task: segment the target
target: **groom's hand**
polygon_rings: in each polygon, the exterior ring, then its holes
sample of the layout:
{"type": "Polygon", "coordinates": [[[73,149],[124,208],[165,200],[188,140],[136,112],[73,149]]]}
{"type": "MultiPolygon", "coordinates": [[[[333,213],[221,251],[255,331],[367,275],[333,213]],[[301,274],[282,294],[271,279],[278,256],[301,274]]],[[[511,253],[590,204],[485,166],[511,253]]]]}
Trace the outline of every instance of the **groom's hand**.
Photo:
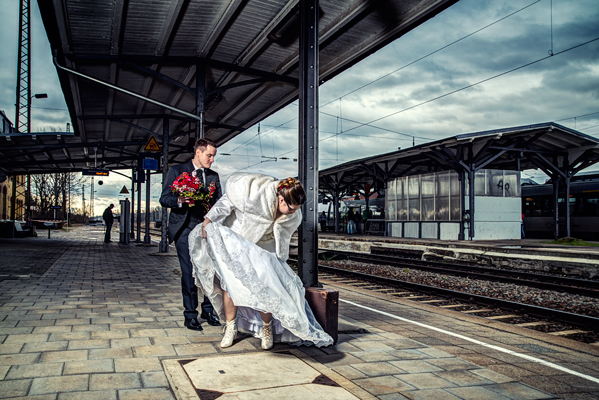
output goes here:
{"type": "Polygon", "coordinates": [[[189,204],[194,201],[193,200],[193,199],[188,197],[178,197],[178,204],[182,205],[183,204],[189,204]]]}
{"type": "Polygon", "coordinates": [[[209,218],[205,218],[202,224],[202,234],[203,238],[207,239],[207,235],[205,229],[206,225],[212,222],[209,218]]]}

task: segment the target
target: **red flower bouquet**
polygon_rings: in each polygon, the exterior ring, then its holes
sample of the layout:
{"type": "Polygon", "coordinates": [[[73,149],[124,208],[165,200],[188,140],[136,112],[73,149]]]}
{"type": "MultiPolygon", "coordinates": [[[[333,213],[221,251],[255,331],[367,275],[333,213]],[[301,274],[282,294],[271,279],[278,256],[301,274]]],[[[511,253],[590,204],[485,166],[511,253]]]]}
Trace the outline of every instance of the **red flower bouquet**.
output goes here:
{"type": "Polygon", "coordinates": [[[193,174],[184,171],[180,176],[176,178],[172,185],[170,185],[172,192],[176,194],[177,196],[190,198],[193,200],[187,205],[194,206],[196,201],[198,201],[204,206],[206,210],[209,210],[210,206],[209,202],[215,191],[215,183],[211,182],[207,188],[203,185],[199,178],[193,174]]]}

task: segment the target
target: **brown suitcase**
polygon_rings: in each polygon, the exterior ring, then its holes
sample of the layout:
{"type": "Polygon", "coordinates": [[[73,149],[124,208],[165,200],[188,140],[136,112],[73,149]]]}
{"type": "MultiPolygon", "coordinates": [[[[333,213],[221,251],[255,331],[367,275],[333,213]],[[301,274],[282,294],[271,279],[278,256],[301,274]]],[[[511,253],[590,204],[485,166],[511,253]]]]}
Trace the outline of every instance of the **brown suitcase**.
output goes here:
{"type": "Polygon", "coordinates": [[[333,338],[335,344],[338,340],[338,314],[339,292],[335,290],[312,287],[307,287],[305,290],[305,297],[316,319],[323,329],[327,333],[333,338]]]}

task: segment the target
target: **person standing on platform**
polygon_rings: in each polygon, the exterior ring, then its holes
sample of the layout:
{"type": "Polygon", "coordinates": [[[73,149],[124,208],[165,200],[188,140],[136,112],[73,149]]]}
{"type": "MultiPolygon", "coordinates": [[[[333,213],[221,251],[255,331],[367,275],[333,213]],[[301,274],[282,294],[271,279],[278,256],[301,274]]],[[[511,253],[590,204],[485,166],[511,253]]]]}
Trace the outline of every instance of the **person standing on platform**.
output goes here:
{"type": "MultiPolygon", "coordinates": [[[[200,178],[206,188],[213,182],[215,187],[215,192],[209,202],[210,207],[221,197],[222,191],[218,173],[210,168],[214,161],[217,151],[215,143],[210,139],[201,138],[195,142],[193,159],[186,163],[170,167],[164,182],[160,202],[161,206],[171,208],[168,223],[168,237],[169,243],[174,241],[182,273],[181,280],[184,311],[184,326],[192,330],[202,331],[202,327],[198,320],[198,289],[194,281],[188,242],[189,233],[199,224],[203,222],[206,210],[201,204],[195,205],[194,200],[188,197],[179,197],[171,190],[171,186],[184,171],[200,178]]],[[[205,295],[201,307],[202,311],[200,317],[213,326],[219,326],[220,323],[208,298],[205,295]]]]}
{"type": "Polygon", "coordinates": [[[355,213],[355,217],[357,234],[361,234],[362,231],[361,226],[363,217],[359,210],[355,213]]]}
{"type": "Polygon", "coordinates": [[[371,210],[370,212],[369,207],[366,207],[362,214],[362,217],[364,225],[363,233],[366,234],[367,221],[372,215],[371,210]]]}
{"type": "Polygon", "coordinates": [[[104,211],[102,216],[106,226],[104,242],[107,243],[111,242],[111,229],[114,222],[114,217],[112,211],[113,207],[114,209],[114,204],[110,204],[104,211]]]}
{"type": "Polygon", "coordinates": [[[354,234],[355,232],[355,223],[354,218],[355,220],[355,215],[353,209],[350,209],[347,215],[347,233],[350,234],[354,234]]]}
{"type": "Polygon", "coordinates": [[[325,232],[327,219],[326,215],[324,211],[322,211],[322,212],[319,216],[318,220],[321,227],[321,232],[325,232]]]}

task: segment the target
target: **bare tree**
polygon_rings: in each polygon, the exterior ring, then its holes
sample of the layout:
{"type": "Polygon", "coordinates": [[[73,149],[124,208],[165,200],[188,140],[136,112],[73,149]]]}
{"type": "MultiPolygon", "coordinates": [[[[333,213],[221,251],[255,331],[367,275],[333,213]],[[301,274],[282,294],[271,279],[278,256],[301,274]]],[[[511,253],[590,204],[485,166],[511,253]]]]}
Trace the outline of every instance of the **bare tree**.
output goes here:
{"type": "MultiPolygon", "coordinates": [[[[37,206],[36,218],[49,218],[54,216],[50,206],[61,206],[61,211],[58,215],[66,219],[69,207],[73,208],[69,201],[69,197],[81,194],[81,186],[89,180],[78,173],[63,172],[65,173],[45,174],[31,175],[32,185],[32,203],[37,206]]],[[[52,126],[50,127],[41,128],[37,131],[44,132],[57,132],[61,128],[52,126]]]]}

